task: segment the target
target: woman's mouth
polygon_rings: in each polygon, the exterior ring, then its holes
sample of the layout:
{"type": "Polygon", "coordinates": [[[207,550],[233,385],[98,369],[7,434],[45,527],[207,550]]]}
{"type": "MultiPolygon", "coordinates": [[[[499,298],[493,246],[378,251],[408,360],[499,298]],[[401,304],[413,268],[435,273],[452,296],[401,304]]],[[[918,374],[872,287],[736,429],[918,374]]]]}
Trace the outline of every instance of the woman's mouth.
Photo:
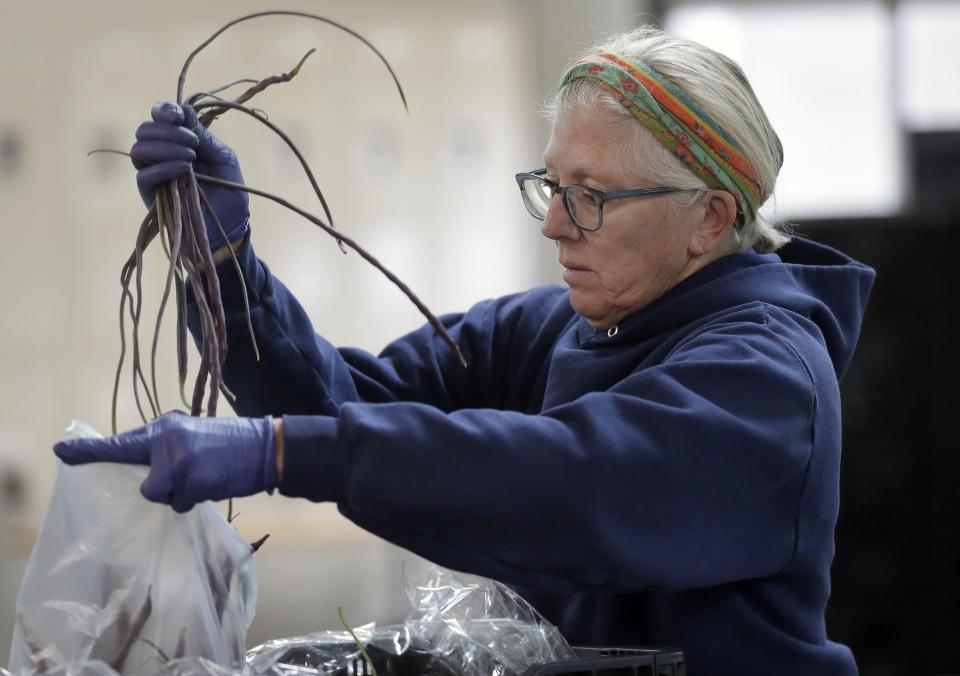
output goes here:
{"type": "Polygon", "coordinates": [[[569,284],[573,284],[584,281],[592,272],[589,268],[570,262],[561,262],[561,264],[565,269],[563,275],[564,281],[569,284]]]}

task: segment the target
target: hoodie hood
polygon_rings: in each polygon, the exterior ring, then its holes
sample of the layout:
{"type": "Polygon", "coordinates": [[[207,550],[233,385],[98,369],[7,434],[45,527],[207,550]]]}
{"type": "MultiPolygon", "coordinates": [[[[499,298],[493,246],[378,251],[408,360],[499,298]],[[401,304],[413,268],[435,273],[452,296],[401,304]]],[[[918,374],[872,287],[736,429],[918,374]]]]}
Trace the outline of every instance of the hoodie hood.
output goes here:
{"type": "Polygon", "coordinates": [[[805,239],[796,237],[778,252],[784,274],[783,280],[774,280],[763,299],[809,318],[821,329],[838,377],[842,377],[852,358],[860,333],[864,313],[876,274],[873,269],[830,247],[805,239]]]}
{"type": "MultiPolygon", "coordinates": [[[[838,377],[842,377],[853,355],[860,332],[864,311],[875,276],[874,270],[837,250],[802,237],[795,237],[776,253],[760,254],[753,251],[722,257],[679,283],[660,298],[618,324],[618,342],[641,340],[750,303],[766,303],[802,316],[819,328],[838,377]]],[[[579,334],[581,345],[592,343],[599,335],[581,317],[579,334]]]]}

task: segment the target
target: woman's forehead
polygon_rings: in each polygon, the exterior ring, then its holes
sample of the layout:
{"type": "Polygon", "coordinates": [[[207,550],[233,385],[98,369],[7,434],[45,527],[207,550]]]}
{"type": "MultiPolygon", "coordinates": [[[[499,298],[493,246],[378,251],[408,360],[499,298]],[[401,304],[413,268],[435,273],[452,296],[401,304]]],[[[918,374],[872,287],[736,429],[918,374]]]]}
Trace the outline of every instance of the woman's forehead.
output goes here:
{"type": "Polygon", "coordinates": [[[626,172],[624,149],[629,140],[625,136],[631,132],[624,123],[607,110],[595,111],[580,107],[560,114],[555,121],[549,141],[544,151],[544,164],[553,173],[562,172],[564,182],[574,182],[589,178],[606,184],[619,186],[636,181],[636,172],[626,172]]]}

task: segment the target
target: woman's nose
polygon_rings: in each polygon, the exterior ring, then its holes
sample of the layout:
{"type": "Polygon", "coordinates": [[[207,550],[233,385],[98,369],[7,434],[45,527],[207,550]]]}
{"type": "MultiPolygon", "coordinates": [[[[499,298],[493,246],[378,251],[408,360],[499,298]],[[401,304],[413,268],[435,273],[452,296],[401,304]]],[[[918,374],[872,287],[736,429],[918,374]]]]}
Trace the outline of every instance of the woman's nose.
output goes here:
{"type": "Polygon", "coordinates": [[[567,238],[574,238],[579,234],[579,230],[572,220],[565,206],[562,194],[555,194],[552,199],[541,228],[542,234],[549,239],[556,240],[567,238]]]}

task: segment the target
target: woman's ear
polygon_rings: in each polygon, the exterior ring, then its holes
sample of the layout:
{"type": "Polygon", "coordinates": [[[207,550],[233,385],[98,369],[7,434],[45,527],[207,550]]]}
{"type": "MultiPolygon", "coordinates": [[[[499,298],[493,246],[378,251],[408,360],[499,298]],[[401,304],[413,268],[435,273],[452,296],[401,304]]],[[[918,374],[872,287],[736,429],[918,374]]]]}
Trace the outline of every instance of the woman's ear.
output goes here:
{"type": "Polygon", "coordinates": [[[693,257],[702,256],[711,252],[723,241],[733,226],[737,216],[737,205],[736,200],[730,192],[723,190],[712,190],[704,199],[704,208],[702,220],[694,227],[688,248],[689,254],[693,257]]]}

